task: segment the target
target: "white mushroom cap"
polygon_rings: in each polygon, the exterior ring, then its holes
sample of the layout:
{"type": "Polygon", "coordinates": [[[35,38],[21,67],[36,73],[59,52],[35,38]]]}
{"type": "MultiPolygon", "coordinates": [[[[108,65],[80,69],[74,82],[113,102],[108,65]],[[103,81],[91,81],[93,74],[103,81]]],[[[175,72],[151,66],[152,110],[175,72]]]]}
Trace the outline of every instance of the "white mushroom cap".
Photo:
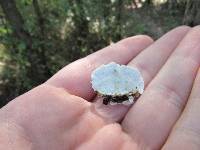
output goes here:
{"type": "Polygon", "coordinates": [[[144,82],[142,77],[139,71],[135,68],[129,67],[124,65],[120,65],[113,62],[110,63],[106,65],[102,65],[93,71],[91,76],[92,80],[91,82],[92,84],[92,88],[99,93],[103,95],[119,96],[123,95],[127,95],[131,93],[135,93],[138,92],[141,94],[143,93],[144,89],[144,82]]]}

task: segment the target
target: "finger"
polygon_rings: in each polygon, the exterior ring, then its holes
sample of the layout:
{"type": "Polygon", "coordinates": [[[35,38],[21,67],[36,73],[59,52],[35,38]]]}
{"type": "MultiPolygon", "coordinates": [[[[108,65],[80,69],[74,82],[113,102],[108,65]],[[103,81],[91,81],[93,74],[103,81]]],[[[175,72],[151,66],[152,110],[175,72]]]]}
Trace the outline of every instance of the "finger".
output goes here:
{"type": "MultiPolygon", "coordinates": [[[[131,66],[133,66],[137,68],[141,73],[144,79],[145,84],[147,85],[156,74],[164,63],[165,63],[167,59],[172,52],[188,31],[191,28],[184,26],[175,29],[169,32],[162,37],[151,45],[151,46],[147,48],[143,51],[128,64],[131,66]]],[[[98,99],[95,104],[96,106],[97,111],[103,116],[114,121],[118,121],[122,119],[126,113],[128,111],[129,107],[120,105],[114,106],[103,105],[102,103],[102,99],[98,99]]]]}
{"type": "Polygon", "coordinates": [[[123,123],[124,130],[128,132],[137,140],[144,145],[151,149],[159,149],[160,147],[166,139],[172,127],[178,118],[186,102],[192,86],[193,81],[195,77],[200,61],[200,38],[199,40],[200,32],[200,27],[196,27],[188,32],[188,33],[184,38],[165,64],[154,79],[149,85],[141,97],[133,108],[131,108],[124,120],[123,123]]]}
{"type": "Polygon", "coordinates": [[[180,118],[173,129],[171,134],[170,134],[169,138],[163,148],[165,150],[185,149],[198,150],[200,149],[200,68],[193,87],[192,92],[188,101],[187,105],[182,114],[180,118]]]}
{"type": "Polygon", "coordinates": [[[120,135],[121,130],[119,125],[107,125],[101,129],[88,141],[83,144],[82,145],[82,146],[77,149],[80,150],[94,150],[92,149],[99,150],[114,150],[118,149],[119,145],[123,144],[122,143],[121,135],[120,135]],[[115,144],[112,143],[114,142],[115,144]]]}
{"type": "Polygon", "coordinates": [[[78,148],[76,149],[79,150],[118,150],[116,149],[125,150],[135,149],[136,146],[133,142],[132,144],[131,138],[126,135],[121,129],[120,125],[116,124],[111,124],[105,126],[96,133],[93,137],[83,144],[78,148]]]}
{"type": "Polygon", "coordinates": [[[122,64],[126,64],[141,51],[152,43],[153,41],[150,37],[142,35],[139,35],[122,40],[115,44],[113,44],[84,58],[74,62],[62,69],[45,83],[50,84],[54,86],[66,89],[68,92],[74,95],[79,96],[85,99],[89,100],[94,97],[94,92],[91,87],[90,78],[91,72],[97,67],[102,64],[104,64],[113,61],[122,64]]]}

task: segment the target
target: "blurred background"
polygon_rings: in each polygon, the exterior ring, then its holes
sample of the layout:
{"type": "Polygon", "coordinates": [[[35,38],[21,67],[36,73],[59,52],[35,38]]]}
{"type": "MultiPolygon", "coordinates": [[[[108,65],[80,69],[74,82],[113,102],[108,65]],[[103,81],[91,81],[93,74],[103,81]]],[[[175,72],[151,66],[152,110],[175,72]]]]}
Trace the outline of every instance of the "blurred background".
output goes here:
{"type": "Polygon", "coordinates": [[[71,62],[87,55],[112,43],[126,37],[138,34],[146,34],[156,39],[163,35],[167,31],[179,25],[185,24],[192,26],[196,25],[200,23],[200,0],[0,0],[0,88],[0,107],[4,106],[10,100],[45,81],[61,68],[71,62]]]}

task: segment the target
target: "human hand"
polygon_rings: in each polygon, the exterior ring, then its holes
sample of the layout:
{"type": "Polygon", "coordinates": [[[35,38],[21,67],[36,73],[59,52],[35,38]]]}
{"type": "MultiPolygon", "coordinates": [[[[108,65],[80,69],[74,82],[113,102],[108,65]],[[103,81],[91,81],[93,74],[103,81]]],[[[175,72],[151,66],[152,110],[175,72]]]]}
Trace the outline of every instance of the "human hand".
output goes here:
{"type": "Polygon", "coordinates": [[[45,83],[37,87],[14,100],[0,110],[0,149],[15,149],[60,150],[72,149],[87,150],[91,149],[100,150],[113,150],[120,149],[125,150],[154,149],[164,149],[168,150],[177,149],[200,149],[200,118],[199,120],[200,108],[200,71],[198,72],[200,64],[200,27],[191,28],[183,26],[175,29],[166,34],[154,43],[149,37],[143,36],[139,36],[128,38],[77,61],[65,67],[45,83]],[[91,88],[90,77],[92,71],[101,64],[105,64],[112,61],[136,67],[140,70],[145,82],[145,91],[143,94],[131,108],[119,105],[115,106],[102,105],[101,99],[95,98],[95,94],[91,88]]]}

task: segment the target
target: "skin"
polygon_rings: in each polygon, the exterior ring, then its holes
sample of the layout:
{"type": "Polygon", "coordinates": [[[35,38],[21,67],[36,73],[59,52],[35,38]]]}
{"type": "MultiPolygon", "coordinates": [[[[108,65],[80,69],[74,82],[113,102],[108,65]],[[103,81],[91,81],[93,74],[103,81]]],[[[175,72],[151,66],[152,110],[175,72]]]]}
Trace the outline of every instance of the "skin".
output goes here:
{"type": "Polygon", "coordinates": [[[0,110],[0,149],[31,150],[53,150],[57,149],[62,150],[74,149],[81,150],[140,150],[155,150],[159,149],[168,150],[175,150],[179,149],[184,150],[196,150],[200,149],[200,66],[200,26],[192,28],[181,26],[170,31],[155,42],[149,37],[140,35],[122,40],[82,59],[76,61],[65,67],[57,73],[45,83],[18,97],[12,101],[0,110]],[[93,70],[100,65],[111,62],[111,61],[136,67],[140,70],[145,82],[145,91],[133,106],[124,106],[120,105],[112,106],[102,104],[102,98],[96,97],[91,87],[90,80],[90,75],[93,70]]]}

